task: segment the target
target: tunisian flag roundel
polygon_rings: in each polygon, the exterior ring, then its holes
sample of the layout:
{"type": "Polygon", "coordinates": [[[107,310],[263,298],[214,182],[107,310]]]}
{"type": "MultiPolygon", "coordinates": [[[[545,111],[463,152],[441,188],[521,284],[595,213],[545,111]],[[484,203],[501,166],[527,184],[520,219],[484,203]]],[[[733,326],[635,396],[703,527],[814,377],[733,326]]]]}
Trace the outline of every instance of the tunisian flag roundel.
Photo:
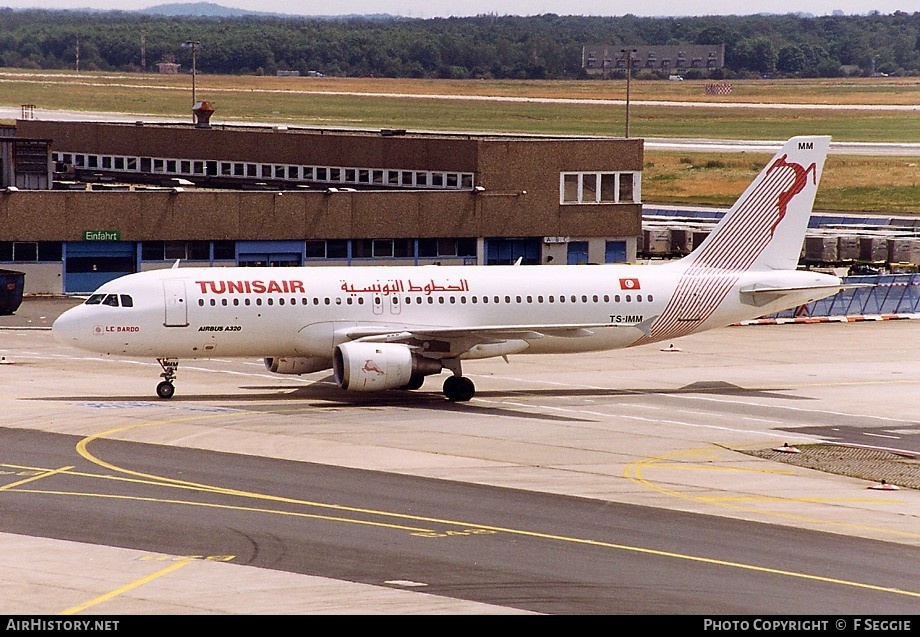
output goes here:
{"type": "Polygon", "coordinates": [[[640,289],[640,283],[638,278],[620,278],[619,282],[621,290],[636,290],[640,289]]]}

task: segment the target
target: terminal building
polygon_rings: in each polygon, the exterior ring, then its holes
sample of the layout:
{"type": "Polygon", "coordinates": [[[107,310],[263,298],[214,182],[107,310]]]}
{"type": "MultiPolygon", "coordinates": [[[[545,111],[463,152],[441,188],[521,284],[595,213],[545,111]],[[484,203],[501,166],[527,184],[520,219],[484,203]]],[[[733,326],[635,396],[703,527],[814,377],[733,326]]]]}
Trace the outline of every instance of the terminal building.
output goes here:
{"type": "Polygon", "coordinates": [[[265,265],[462,264],[477,265],[609,263],[635,261],[642,236],[641,186],[644,148],[642,139],[420,133],[394,129],[372,131],[217,125],[199,117],[197,123],[110,123],[21,119],[0,134],[0,149],[6,149],[0,191],[0,267],[25,272],[26,293],[85,294],[122,274],[174,265],[265,265]]]}

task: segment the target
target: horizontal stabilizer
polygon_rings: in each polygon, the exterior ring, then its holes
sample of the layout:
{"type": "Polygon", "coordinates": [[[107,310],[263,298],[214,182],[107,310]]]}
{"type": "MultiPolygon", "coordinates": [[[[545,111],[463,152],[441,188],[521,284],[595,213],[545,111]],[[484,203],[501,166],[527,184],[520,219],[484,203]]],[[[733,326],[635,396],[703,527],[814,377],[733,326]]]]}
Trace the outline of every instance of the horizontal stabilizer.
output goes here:
{"type": "Polygon", "coordinates": [[[815,292],[815,298],[825,298],[849,287],[858,287],[841,284],[830,284],[828,285],[794,286],[782,287],[762,287],[754,286],[740,290],[742,302],[758,307],[792,294],[800,295],[804,293],[815,292]]]}

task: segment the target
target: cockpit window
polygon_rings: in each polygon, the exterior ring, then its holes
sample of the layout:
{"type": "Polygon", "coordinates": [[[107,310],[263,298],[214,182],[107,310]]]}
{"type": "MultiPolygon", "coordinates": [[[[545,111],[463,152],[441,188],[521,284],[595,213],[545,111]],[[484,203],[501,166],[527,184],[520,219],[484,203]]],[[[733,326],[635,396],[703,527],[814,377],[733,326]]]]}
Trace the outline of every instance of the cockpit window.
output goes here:
{"type": "Polygon", "coordinates": [[[86,305],[99,305],[101,304],[113,307],[133,307],[133,296],[126,294],[101,294],[97,293],[92,295],[83,303],[86,305]]]}

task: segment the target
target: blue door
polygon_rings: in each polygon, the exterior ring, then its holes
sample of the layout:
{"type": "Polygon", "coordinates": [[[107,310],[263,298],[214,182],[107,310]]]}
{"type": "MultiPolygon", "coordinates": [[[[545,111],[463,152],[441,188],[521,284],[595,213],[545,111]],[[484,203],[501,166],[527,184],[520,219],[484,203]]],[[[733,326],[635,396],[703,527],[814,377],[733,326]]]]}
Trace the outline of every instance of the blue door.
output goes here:
{"type": "Polygon", "coordinates": [[[605,251],[605,263],[617,263],[626,262],[626,241],[607,241],[605,251]]]}
{"type": "Polygon", "coordinates": [[[567,248],[567,263],[570,265],[580,265],[588,263],[588,242],[569,242],[567,248]]]}
{"type": "Polygon", "coordinates": [[[133,242],[111,241],[86,241],[82,242],[65,242],[63,249],[64,270],[63,291],[69,294],[86,294],[94,291],[103,284],[117,278],[137,271],[137,245],[133,242]]]}

